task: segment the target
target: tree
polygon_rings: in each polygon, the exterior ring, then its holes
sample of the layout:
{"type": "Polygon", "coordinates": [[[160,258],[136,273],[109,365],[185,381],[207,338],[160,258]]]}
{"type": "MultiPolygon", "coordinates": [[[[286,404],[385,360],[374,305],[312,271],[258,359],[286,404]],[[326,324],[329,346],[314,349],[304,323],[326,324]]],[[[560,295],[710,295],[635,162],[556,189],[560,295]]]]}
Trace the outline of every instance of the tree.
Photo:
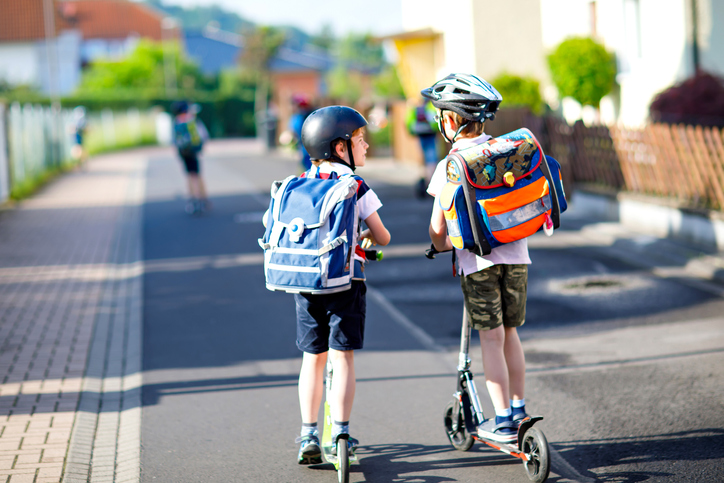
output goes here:
{"type": "Polygon", "coordinates": [[[381,44],[368,34],[358,34],[352,33],[338,41],[330,53],[336,58],[336,66],[327,75],[328,92],[331,97],[350,104],[356,103],[364,94],[364,82],[363,78],[365,74],[375,78],[373,82],[375,88],[389,89],[394,90],[394,79],[389,72],[385,72],[386,64],[381,44]],[[391,85],[384,86],[385,82],[391,85]]]}
{"type": "Polygon", "coordinates": [[[562,42],[547,58],[552,77],[561,97],[571,97],[582,105],[588,105],[598,109],[602,98],[612,90],[615,80],[616,68],[614,55],[606,50],[604,46],[587,37],[572,37],[562,42]]]}
{"type": "Polygon", "coordinates": [[[256,83],[255,113],[266,112],[269,93],[269,87],[271,82],[270,63],[285,40],[285,36],[283,32],[276,28],[268,26],[247,27],[242,33],[244,40],[244,48],[240,59],[241,67],[256,83]]]}
{"type": "Polygon", "coordinates": [[[531,77],[523,77],[507,73],[503,73],[491,81],[492,85],[499,91],[503,98],[502,106],[506,107],[521,106],[528,106],[533,113],[540,114],[543,109],[544,103],[540,91],[540,85],[539,81],[531,77]]]}
{"type": "Polygon", "coordinates": [[[179,45],[175,42],[170,42],[166,45],[148,40],[141,40],[132,53],[122,60],[95,60],[84,73],[78,90],[88,92],[130,90],[144,91],[149,93],[160,94],[164,92],[164,47],[176,70],[178,79],[183,90],[191,90],[200,86],[204,83],[203,75],[195,64],[183,58],[179,45]]]}

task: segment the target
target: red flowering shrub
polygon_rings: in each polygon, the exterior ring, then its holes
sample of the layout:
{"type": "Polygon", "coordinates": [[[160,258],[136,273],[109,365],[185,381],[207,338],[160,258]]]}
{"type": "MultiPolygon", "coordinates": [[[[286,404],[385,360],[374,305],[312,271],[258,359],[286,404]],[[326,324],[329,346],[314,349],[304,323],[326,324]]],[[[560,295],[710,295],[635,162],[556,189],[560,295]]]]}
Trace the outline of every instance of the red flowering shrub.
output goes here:
{"type": "Polygon", "coordinates": [[[709,73],[701,71],[694,76],[658,94],[649,107],[650,118],[655,122],[678,123],[697,125],[724,127],[724,80],[709,73]]]}

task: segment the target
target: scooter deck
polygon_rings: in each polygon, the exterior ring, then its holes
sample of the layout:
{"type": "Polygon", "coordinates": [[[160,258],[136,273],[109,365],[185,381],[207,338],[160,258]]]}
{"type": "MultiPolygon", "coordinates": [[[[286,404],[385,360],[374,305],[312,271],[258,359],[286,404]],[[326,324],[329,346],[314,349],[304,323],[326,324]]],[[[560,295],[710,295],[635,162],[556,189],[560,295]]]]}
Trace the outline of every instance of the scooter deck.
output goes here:
{"type": "MultiPolygon", "coordinates": [[[[337,456],[332,453],[335,444],[332,440],[331,427],[332,429],[332,420],[328,402],[325,401],[324,406],[324,424],[321,445],[324,458],[328,463],[333,463],[337,469],[338,461],[337,456]]],[[[359,462],[356,454],[349,454],[349,460],[350,464],[355,464],[359,462]]]]}
{"type": "Polygon", "coordinates": [[[540,416],[529,417],[529,416],[521,422],[518,432],[517,442],[504,443],[482,437],[476,434],[472,434],[473,438],[494,448],[521,459],[528,462],[528,458],[521,449],[522,439],[527,429],[531,427],[537,422],[544,418],[540,416]]]}

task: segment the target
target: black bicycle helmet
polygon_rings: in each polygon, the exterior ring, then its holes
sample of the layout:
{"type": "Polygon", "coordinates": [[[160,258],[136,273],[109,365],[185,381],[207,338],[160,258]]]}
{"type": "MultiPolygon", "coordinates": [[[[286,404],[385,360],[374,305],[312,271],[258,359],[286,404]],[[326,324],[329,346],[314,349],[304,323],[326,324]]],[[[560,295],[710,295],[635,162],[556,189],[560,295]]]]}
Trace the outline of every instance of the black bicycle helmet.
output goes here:
{"type": "Polygon", "coordinates": [[[301,132],[301,142],[312,160],[334,159],[355,169],[354,161],[351,148],[351,138],[354,131],[367,125],[365,118],[358,112],[350,107],[342,106],[331,106],[314,110],[304,121],[301,132]],[[332,143],[340,139],[346,141],[351,163],[349,164],[333,153],[332,143]]]}
{"type": "Polygon", "coordinates": [[[502,99],[500,93],[490,84],[484,80],[472,74],[451,74],[431,86],[421,91],[422,96],[430,100],[435,108],[442,110],[449,110],[455,112],[467,120],[479,122],[494,118],[502,99]]]}
{"type": "Polygon", "coordinates": [[[187,113],[189,109],[189,105],[187,101],[183,100],[179,101],[172,102],[170,109],[172,114],[177,115],[187,113]]]}

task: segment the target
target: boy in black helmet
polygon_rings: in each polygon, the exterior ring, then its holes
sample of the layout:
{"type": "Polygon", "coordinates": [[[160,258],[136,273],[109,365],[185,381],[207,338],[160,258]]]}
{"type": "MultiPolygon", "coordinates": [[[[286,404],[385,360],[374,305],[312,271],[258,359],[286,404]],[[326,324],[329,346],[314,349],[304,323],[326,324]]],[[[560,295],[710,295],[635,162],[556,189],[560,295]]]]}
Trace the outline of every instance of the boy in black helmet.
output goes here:
{"type": "MultiPolygon", "coordinates": [[[[456,262],[468,317],[472,328],[479,331],[487,387],[497,416],[485,421],[478,427],[478,435],[504,444],[517,440],[517,425],[526,416],[524,394],[525,372],[525,358],[517,330],[525,321],[529,256],[526,238],[491,249],[490,255],[480,257],[467,250],[456,250],[456,262]]],[[[430,100],[438,112],[438,127],[453,149],[461,149],[488,141],[491,137],[484,133],[484,122],[494,117],[502,98],[492,85],[474,75],[466,74],[452,74],[422,91],[422,96],[430,100]]],[[[446,181],[446,162],[439,162],[428,188],[428,193],[435,197],[429,232],[436,249],[440,251],[453,249],[448,237],[445,220],[438,198],[446,181]]]]}
{"type": "MultiPolygon", "coordinates": [[[[354,351],[363,347],[366,304],[366,289],[362,267],[364,254],[355,249],[355,273],[351,288],[345,291],[323,295],[295,294],[297,321],[297,346],[304,352],[299,381],[299,397],[302,420],[298,464],[320,464],[322,460],[317,421],[323,394],[324,370],[328,355],[333,365],[335,382],[332,389],[332,441],[340,434],[349,434],[349,422],[355,391],[354,351]]],[[[341,106],[330,106],[313,111],[304,122],[301,133],[302,143],[310,155],[313,165],[307,175],[318,172],[323,178],[353,174],[356,168],[364,166],[368,145],[364,139],[364,127],[368,124],[363,116],[352,108],[341,106]]],[[[382,222],[377,211],[382,205],[377,196],[361,178],[357,177],[359,186],[357,193],[357,212],[359,220],[363,220],[368,228],[360,233],[359,238],[363,249],[373,245],[388,245],[391,235],[382,222]]],[[[349,438],[351,450],[358,444],[356,440],[349,438]]]]}

